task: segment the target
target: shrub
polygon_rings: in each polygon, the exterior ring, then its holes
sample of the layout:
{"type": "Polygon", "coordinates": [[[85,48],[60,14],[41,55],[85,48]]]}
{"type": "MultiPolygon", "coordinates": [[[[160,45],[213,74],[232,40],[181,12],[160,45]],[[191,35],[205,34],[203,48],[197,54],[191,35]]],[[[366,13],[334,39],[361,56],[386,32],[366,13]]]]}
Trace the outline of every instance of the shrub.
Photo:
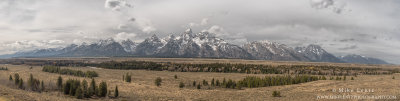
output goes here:
{"type": "Polygon", "coordinates": [[[199,84],[197,84],[197,89],[201,89],[201,85],[199,84]]]}
{"type": "Polygon", "coordinates": [[[204,86],[208,86],[208,82],[207,81],[203,79],[203,84],[204,86]]]}
{"type": "Polygon", "coordinates": [[[122,77],[125,79],[125,82],[129,82],[130,84],[131,80],[131,75],[128,73],[127,72],[125,76],[122,77]]]}
{"type": "Polygon", "coordinates": [[[281,95],[279,91],[273,91],[272,96],[275,97],[281,97],[281,95]]]}
{"type": "Polygon", "coordinates": [[[192,85],[194,86],[192,87],[196,86],[196,81],[193,81],[192,85]]]}
{"type": "Polygon", "coordinates": [[[177,75],[174,75],[174,78],[177,79],[178,78],[177,75]]]}
{"type": "Polygon", "coordinates": [[[162,79],[159,77],[158,76],[155,80],[155,85],[157,86],[161,86],[162,79]]]}
{"type": "Polygon", "coordinates": [[[183,88],[185,86],[183,82],[180,82],[179,84],[179,88],[183,88]]]}
{"type": "Polygon", "coordinates": [[[220,81],[218,80],[216,80],[216,86],[220,86],[220,81]]]}

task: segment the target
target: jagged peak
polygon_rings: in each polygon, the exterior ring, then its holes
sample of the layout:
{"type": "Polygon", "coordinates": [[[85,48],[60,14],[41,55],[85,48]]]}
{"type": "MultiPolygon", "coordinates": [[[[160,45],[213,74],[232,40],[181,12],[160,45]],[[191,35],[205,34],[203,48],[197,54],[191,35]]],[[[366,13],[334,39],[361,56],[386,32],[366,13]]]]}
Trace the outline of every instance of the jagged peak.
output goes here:
{"type": "Polygon", "coordinates": [[[129,39],[125,39],[127,40],[123,40],[119,43],[126,44],[134,44],[136,43],[129,39]]]}
{"type": "Polygon", "coordinates": [[[157,41],[157,42],[161,41],[156,34],[153,34],[153,35],[145,40],[146,41],[157,41]]]}
{"type": "Polygon", "coordinates": [[[112,38],[106,38],[108,39],[100,40],[98,41],[98,45],[106,45],[111,44],[115,42],[117,42],[112,38]]]}

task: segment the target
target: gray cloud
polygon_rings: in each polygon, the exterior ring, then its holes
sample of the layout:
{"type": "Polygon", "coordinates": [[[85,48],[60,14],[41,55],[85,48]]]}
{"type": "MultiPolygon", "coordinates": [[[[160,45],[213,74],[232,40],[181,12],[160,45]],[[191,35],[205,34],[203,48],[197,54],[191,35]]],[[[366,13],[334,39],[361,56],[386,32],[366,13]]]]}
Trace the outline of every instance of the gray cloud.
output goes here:
{"type": "MultiPolygon", "coordinates": [[[[92,42],[104,38],[115,38],[127,36],[131,39],[138,41],[154,34],[161,36],[165,36],[170,33],[182,33],[186,28],[191,27],[196,33],[205,30],[216,33],[221,37],[230,42],[240,45],[247,41],[262,40],[270,40],[286,44],[290,46],[302,46],[310,44],[318,44],[330,52],[336,55],[359,54],[381,58],[390,62],[399,63],[400,51],[400,36],[399,32],[400,4],[399,0],[285,0],[261,0],[257,1],[229,0],[138,0],[131,1],[124,0],[4,0],[0,2],[0,29],[1,44],[0,53],[6,53],[15,52],[9,44],[24,40],[29,41],[52,40],[62,40],[65,44],[86,42],[92,42]],[[349,48],[354,44],[358,48],[350,49],[343,49],[347,47],[349,48]],[[194,26],[188,26],[190,22],[194,26]]],[[[17,50],[23,50],[23,48],[14,48],[17,50]]]]}
{"type": "Polygon", "coordinates": [[[128,1],[125,0],[106,0],[105,3],[105,7],[108,8],[109,8],[115,11],[119,11],[122,9],[120,8],[127,7],[132,7],[132,5],[126,2],[128,1]]]}
{"type": "Polygon", "coordinates": [[[357,45],[351,45],[351,46],[340,48],[338,49],[341,50],[346,50],[357,49],[358,48],[357,45]]]}

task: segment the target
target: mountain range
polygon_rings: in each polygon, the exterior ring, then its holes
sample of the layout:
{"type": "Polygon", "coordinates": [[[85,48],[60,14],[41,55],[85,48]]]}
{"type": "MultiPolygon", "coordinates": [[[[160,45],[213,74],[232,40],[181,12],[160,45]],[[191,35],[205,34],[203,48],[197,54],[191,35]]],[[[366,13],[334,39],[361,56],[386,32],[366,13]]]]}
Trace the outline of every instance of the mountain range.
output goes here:
{"type": "Polygon", "coordinates": [[[266,40],[249,42],[241,46],[231,44],[218,37],[211,33],[205,31],[197,33],[193,33],[191,29],[188,29],[178,36],[170,35],[164,38],[160,38],[155,35],[145,39],[143,42],[139,43],[134,42],[128,39],[118,42],[111,38],[99,41],[91,44],[83,43],[80,45],[72,44],[63,48],[40,49],[36,50],[5,55],[1,55],[0,58],[27,57],[117,57],[169,57],[206,58],[224,58],[247,59],[265,60],[288,61],[300,61],[323,62],[349,63],[372,64],[388,64],[388,63],[380,59],[351,54],[346,56],[337,57],[328,52],[318,45],[311,44],[306,47],[297,47],[293,48],[280,43],[272,42],[266,40]]]}

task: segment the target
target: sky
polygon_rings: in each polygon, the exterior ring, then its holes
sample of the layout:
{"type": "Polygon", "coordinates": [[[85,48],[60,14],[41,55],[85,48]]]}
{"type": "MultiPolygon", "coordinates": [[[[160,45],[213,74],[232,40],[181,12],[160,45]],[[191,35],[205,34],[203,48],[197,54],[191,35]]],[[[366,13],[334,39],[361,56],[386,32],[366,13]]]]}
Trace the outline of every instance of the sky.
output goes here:
{"type": "Polygon", "coordinates": [[[64,47],[70,44],[78,44],[94,42],[101,39],[112,38],[118,41],[129,39],[139,43],[153,34],[162,37],[172,34],[180,34],[190,27],[194,32],[209,31],[231,43],[239,45],[252,41],[267,40],[285,44],[292,47],[303,46],[314,44],[320,45],[329,52],[337,56],[353,54],[379,58],[395,64],[400,64],[400,0],[394,0],[0,0],[0,54],[9,54],[21,51],[27,51],[36,49],[64,47]]]}

